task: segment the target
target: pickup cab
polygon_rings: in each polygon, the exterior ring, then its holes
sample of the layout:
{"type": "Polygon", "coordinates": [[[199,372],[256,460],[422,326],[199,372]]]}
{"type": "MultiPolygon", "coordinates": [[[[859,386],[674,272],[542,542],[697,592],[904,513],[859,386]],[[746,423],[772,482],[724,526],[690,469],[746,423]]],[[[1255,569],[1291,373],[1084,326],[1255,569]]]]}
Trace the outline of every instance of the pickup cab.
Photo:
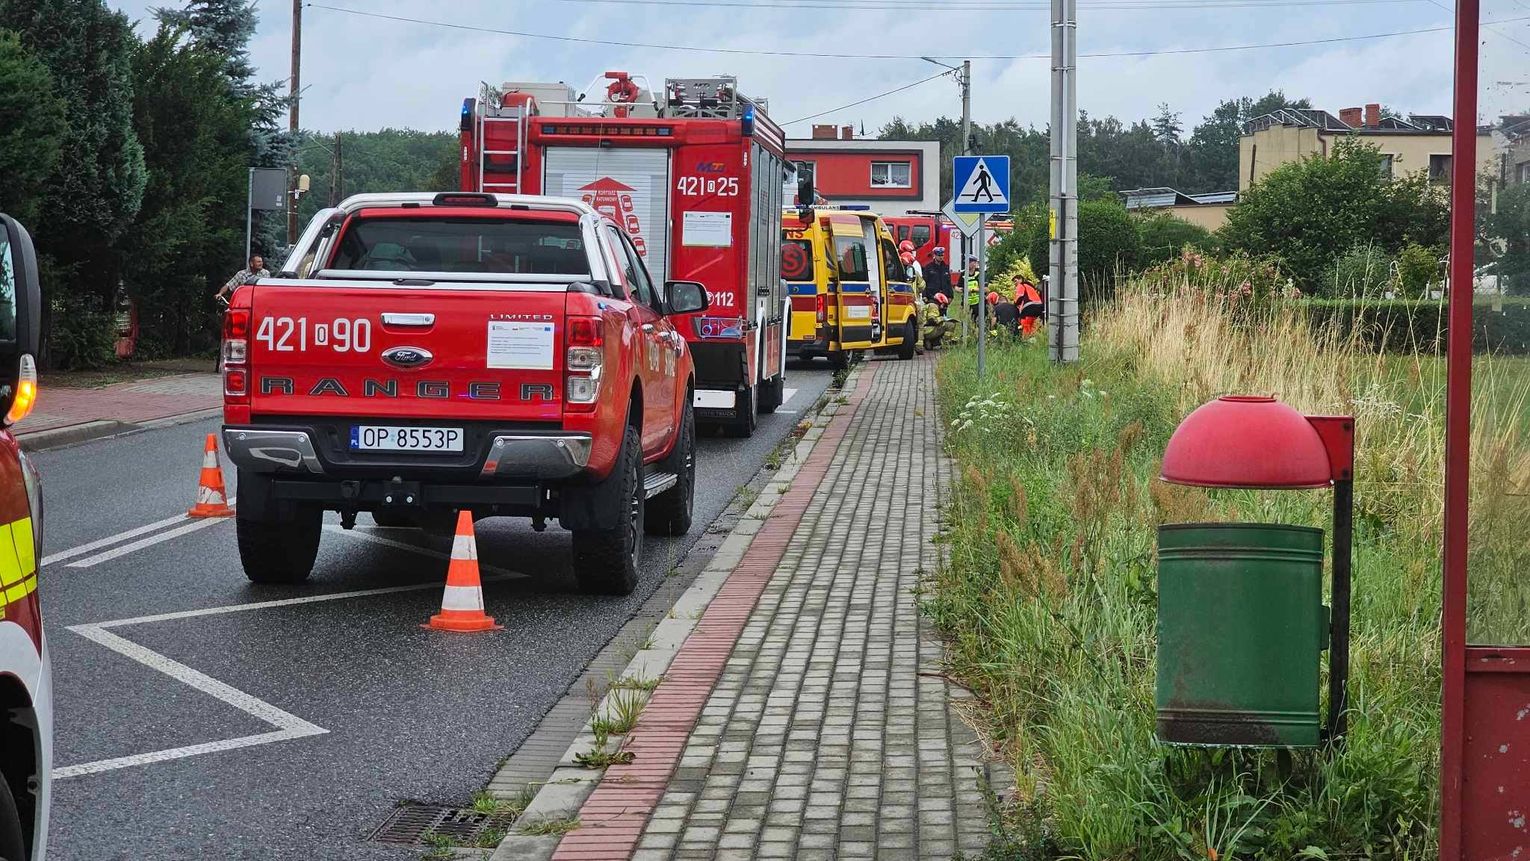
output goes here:
{"type": "Polygon", "coordinates": [[[690,528],[695,475],[694,368],[687,345],[670,318],[707,309],[706,289],[692,281],[654,284],[626,232],[581,201],[549,197],[466,193],[359,194],[315,215],[279,273],[235,290],[223,323],[224,443],[238,473],[237,540],[244,572],[256,583],[291,583],[307,579],[314,565],[325,511],[337,511],[345,529],[364,511],[382,525],[436,527],[466,509],[475,517],[528,516],[539,531],[551,517],[573,532],[573,570],[581,590],[626,595],[636,586],[643,533],[681,535],[690,528]]]}

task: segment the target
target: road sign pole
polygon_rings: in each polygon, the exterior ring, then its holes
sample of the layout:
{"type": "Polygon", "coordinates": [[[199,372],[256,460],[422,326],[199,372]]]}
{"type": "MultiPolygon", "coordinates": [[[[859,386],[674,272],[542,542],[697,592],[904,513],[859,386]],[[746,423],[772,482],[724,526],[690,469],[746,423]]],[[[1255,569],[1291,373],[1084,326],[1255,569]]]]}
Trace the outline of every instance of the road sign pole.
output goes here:
{"type": "Polygon", "coordinates": [[[978,311],[976,324],[978,330],[977,339],[977,374],[980,382],[985,374],[985,354],[987,326],[986,299],[987,290],[986,267],[986,240],[985,229],[987,215],[980,215],[976,239],[978,248],[979,268],[978,311]]]}

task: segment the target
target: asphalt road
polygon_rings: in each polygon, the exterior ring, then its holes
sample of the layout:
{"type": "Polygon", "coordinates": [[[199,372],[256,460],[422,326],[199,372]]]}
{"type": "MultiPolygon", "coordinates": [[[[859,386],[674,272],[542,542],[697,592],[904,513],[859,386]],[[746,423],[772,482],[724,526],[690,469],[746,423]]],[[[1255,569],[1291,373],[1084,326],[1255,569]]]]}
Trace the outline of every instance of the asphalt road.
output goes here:
{"type": "Polygon", "coordinates": [[[569,534],[554,526],[536,535],[525,521],[488,520],[477,525],[487,608],[505,630],[487,635],[446,636],[419,627],[438,607],[450,539],[368,527],[326,531],[314,577],[299,587],[257,587],[243,577],[228,521],[159,523],[183,513],[193,497],[204,436],[219,426],[210,420],[37,454],[47,507],[42,591],[56,694],[55,782],[50,845],[51,859],[399,859],[421,854],[365,841],[399,799],[465,804],[647,598],[695,540],[825,389],[832,376],[822,364],[788,374],[795,395],[747,441],[704,435],[699,447],[696,524],[687,538],[647,540],[641,586],[624,599],[577,595],[568,566],[569,534]],[[170,613],[178,617],[96,625],[170,613]],[[122,532],[160,524],[130,537],[122,532]]]}

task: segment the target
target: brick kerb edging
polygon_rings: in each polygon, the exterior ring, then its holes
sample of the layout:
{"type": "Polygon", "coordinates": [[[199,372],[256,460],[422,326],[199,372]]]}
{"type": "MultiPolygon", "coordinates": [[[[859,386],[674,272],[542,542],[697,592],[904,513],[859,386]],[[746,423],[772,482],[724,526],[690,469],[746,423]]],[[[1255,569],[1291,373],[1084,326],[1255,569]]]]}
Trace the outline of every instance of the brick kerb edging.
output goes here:
{"type": "Polygon", "coordinates": [[[521,823],[579,817],[582,826],[562,838],[511,833],[500,844],[489,861],[535,861],[539,859],[628,859],[635,849],[642,830],[673,774],[686,742],[756,602],[785,552],[786,546],[818,488],[858,406],[869,392],[875,366],[867,363],[851,373],[844,404],[829,403],[818,415],[830,421],[810,428],[798,442],[793,457],[776,472],[700,574],[650,635],[650,646],[636,653],[621,675],[630,679],[663,679],[648,700],[631,734],[610,741],[635,754],[633,763],[601,770],[578,767],[573,757],[593,748],[592,720],[611,712],[613,696],[631,696],[631,691],[609,690],[548,781],[542,785],[520,819],[521,823]]]}

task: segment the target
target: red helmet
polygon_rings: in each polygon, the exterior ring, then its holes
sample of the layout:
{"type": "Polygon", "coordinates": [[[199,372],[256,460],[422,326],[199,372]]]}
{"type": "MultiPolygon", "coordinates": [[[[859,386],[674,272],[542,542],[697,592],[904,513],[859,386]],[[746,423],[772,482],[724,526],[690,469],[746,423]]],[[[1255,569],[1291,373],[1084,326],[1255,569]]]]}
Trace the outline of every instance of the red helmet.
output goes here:
{"type": "Polygon", "coordinates": [[[904,265],[912,265],[915,259],[914,255],[908,251],[901,252],[900,259],[904,265]]]}
{"type": "Polygon", "coordinates": [[[899,251],[905,253],[911,253],[915,251],[915,245],[909,240],[903,240],[899,246],[899,251]]]}
{"type": "Polygon", "coordinates": [[[986,297],[988,304],[995,305],[999,303],[999,294],[996,292],[989,292],[986,297]]]}
{"type": "Polygon", "coordinates": [[[937,292],[935,301],[942,306],[949,304],[950,298],[944,293],[937,292]]]}

